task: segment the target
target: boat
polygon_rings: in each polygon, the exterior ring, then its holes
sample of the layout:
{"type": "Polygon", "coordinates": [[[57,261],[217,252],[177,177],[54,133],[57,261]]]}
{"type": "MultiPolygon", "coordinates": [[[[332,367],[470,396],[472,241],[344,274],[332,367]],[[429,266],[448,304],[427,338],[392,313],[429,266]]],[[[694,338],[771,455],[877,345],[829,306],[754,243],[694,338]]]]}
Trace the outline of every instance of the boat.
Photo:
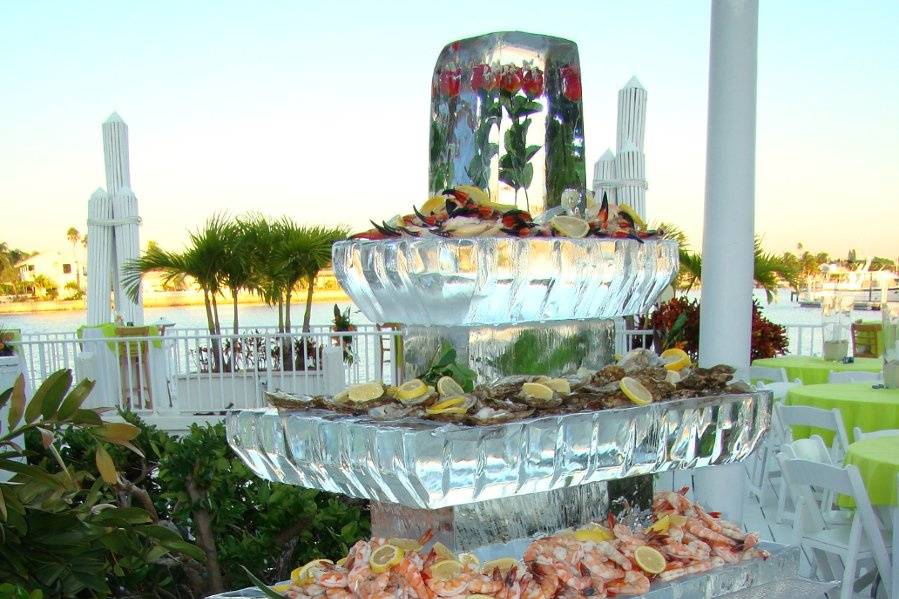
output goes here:
{"type": "Polygon", "coordinates": [[[820,307],[824,298],[837,297],[843,298],[852,303],[854,309],[859,310],[869,309],[878,310],[883,303],[899,302],[899,274],[888,270],[870,270],[871,261],[869,257],[865,262],[854,269],[850,269],[838,264],[825,264],[820,267],[822,278],[814,287],[811,286],[800,294],[798,300],[802,307],[820,307]]]}

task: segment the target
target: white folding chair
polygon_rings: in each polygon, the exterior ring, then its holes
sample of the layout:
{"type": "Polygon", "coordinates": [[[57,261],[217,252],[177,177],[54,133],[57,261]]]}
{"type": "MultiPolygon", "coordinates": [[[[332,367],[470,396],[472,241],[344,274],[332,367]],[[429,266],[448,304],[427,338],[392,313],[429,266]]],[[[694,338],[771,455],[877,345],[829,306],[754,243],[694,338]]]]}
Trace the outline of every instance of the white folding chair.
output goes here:
{"type": "MultiPolygon", "coordinates": [[[[833,465],[830,452],[819,435],[812,435],[811,438],[795,440],[781,446],[777,455],[777,461],[781,466],[784,459],[797,459],[811,461],[828,465],[833,465]]],[[[789,495],[796,505],[785,476],[781,476],[778,494],[778,502],[775,522],[779,523],[786,520],[793,521],[794,514],[786,511],[786,500],[789,495]]],[[[828,512],[828,516],[838,521],[842,516],[840,512],[828,512]]]]}
{"type": "Polygon", "coordinates": [[[852,371],[836,372],[838,371],[831,371],[828,376],[828,383],[856,383],[871,382],[873,383],[882,382],[882,374],[874,372],[852,371]]]}
{"type": "Polygon", "coordinates": [[[879,520],[874,512],[857,467],[850,465],[844,468],[799,459],[783,459],[783,473],[796,499],[797,507],[794,529],[796,541],[812,559],[813,569],[819,570],[825,581],[842,577],[840,599],[851,599],[854,593],[874,581],[874,569],[879,572],[888,597],[892,597],[892,571],[889,554],[879,520]],[[843,495],[853,497],[856,507],[846,524],[829,523],[822,512],[822,507],[815,495],[815,489],[828,490],[832,496],[843,495]],[[863,576],[858,575],[861,568],[870,570],[863,576]]]}
{"type": "Polygon", "coordinates": [[[899,429],[886,429],[864,433],[860,427],[853,427],[853,438],[855,442],[859,441],[863,439],[895,436],[899,435],[899,429]]]}
{"type": "MultiPolygon", "coordinates": [[[[759,447],[754,460],[745,460],[748,479],[748,488],[758,499],[760,503],[764,503],[764,495],[767,487],[766,482],[779,477],[779,469],[776,460],[771,458],[777,450],[784,442],[782,425],[778,419],[778,412],[774,410],[771,417],[771,423],[763,444],[759,447]]],[[[774,403],[781,403],[786,397],[789,389],[801,386],[801,382],[797,380],[793,382],[760,383],[756,386],[760,390],[768,390],[772,392],[774,403]]]]}
{"type": "Polygon", "coordinates": [[[785,368],[751,366],[737,370],[733,378],[736,380],[743,381],[750,384],[755,384],[756,382],[769,383],[781,382],[785,383],[789,381],[785,368]]]}
{"type": "Polygon", "coordinates": [[[786,442],[792,441],[792,426],[807,426],[827,430],[834,433],[833,441],[830,447],[830,453],[833,463],[841,463],[849,444],[848,436],[843,421],[841,413],[836,408],[828,410],[806,406],[789,406],[781,404],[775,404],[774,409],[777,414],[777,422],[783,427],[781,431],[786,442]]]}

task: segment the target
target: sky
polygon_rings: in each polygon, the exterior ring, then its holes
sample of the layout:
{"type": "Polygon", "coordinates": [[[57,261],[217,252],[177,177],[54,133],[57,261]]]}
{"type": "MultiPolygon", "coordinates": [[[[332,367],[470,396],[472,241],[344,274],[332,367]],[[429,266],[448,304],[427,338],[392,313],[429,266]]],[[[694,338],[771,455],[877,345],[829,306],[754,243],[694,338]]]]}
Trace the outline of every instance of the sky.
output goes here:
{"type": "MultiPolygon", "coordinates": [[[[578,43],[583,81],[588,182],[596,159],[614,143],[617,91],[635,74],[649,92],[645,138],[648,219],[674,223],[686,232],[694,249],[701,248],[704,190],[710,4],[700,0],[571,0],[567,2],[361,2],[338,0],[327,2],[65,2],[0,0],[0,240],[27,250],[65,249],[65,231],[72,225],[85,232],[88,196],[105,183],[100,123],[116,110],[129,125],[132,187],[140,202],[142,243],[152,239],[173,250],[182,246],[187,233],[216,211],[289,215],[301,223],[363,225],[409,210],[426,199],[429,95],[432,70],[440,49],[449,41],[492,31],[516,29],[565,37],[578,43]]],[[[899,256],[899,1],[763,0],[760,7],[756,187],[756,231],[771,252],[804,248],[843,256],[853,247],[861,255],[899,256]]]]}

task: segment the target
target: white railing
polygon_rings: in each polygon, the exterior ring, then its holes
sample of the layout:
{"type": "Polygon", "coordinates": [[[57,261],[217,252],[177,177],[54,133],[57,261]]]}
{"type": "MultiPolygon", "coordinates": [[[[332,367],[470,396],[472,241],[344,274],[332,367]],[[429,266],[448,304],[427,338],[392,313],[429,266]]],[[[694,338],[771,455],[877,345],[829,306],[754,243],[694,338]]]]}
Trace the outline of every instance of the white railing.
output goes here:
{"type": "Polygon", "coordinates": [[[792,355],[811,356],[820,356],[823,348],[823,326],[819,324],[783,324],[787,331],[788,345],[788,353],[792,355]]]}
{"type": "Polygon", "coordinates": [[[77,379],[90,378],[98,382],[88,402],[89,407],[129,408],[143,413],[170,414],[189,414],[216,413],[232,408],[258,407],[265,404],[264,390],[280,390],[301,394],[335,393],[348,384],[377,379],[394,384],[398,377],[395,357],[401,333],[396,331],[378,331],[374,326],[351,332],[333,332],[327,327],[315,327],[308,333],[278,333],[275,327],[241,329],[238,334],[211,335],[203,329],[181,329],[174,327],[161,336],[78,339],[75,335],[56,334],[24,335],[18,346],[23,356],[30,389],[36,389],[50,373],[63,368],[73,369],[77,379]]]}

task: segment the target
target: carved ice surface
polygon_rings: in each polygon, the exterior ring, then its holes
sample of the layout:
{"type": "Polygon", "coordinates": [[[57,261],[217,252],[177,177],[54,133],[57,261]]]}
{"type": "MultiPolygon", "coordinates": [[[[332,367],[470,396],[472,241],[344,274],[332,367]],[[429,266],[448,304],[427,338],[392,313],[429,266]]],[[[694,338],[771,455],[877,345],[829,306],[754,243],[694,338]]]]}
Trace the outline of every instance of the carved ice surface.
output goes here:
{"type": "Polygon", "coordinates": [[[755,448],[770,424],[771,395],[768,391],[661,402],[638,407],[538,417],[522,421],[482,427],[469,427],[416,419],[388,422],[318,410],[280,412],[270,409],[230,412],[227,418],[228,441],[258,477],[410,507],[434,509],[682,468],[691,468],[735,462],[744,459],[755,448]]]}
{"type": "Polygon", "coordinates": [[[517,238],[510,237],[455,239],[421,237],[373,241],[353,240],[336,243],[333,247],[333,267],[338,283],[371,322],[399,322],[409,325],[471,326],[583,319],[605,319],[645,312],[678,272],[678,243],[670,240],[648,240],[642,243],[628,239],[517,238]]]}
{"type": "Polygon", "coordinates": [[[522,32],[498,32],[454,42],[445,47],[438,58],[432,82],[430,134],[429,185],[432,194],[457,184],[471,184],[489,190],[495,201],[529,211],[535,217],[547,208],[559,205],[562,192],[568,188],[582,191],[586,188],[581,78],[577,45],[569,40],[522,32]]]}

